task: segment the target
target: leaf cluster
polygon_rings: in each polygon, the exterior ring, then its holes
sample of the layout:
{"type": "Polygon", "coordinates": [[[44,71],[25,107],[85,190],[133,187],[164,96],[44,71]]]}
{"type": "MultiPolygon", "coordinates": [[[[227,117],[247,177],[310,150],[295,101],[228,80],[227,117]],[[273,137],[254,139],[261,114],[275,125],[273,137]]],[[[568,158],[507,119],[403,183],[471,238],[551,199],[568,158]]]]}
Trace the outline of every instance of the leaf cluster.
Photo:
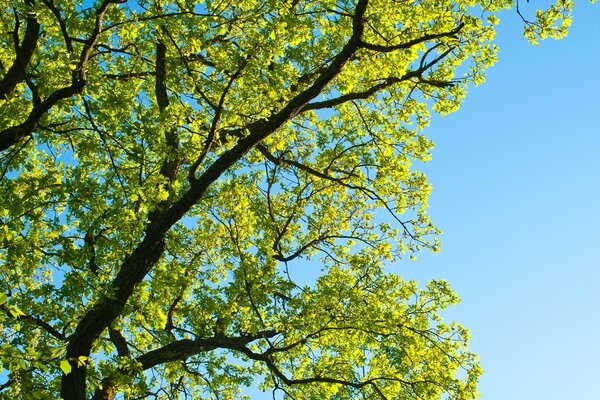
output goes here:
{"type": "MultiPolygon", "coordinates": [[[[458,109],[469,85],[482,83],[498,52],[493,43],[498,11],[516,6],[511,0],[358,0],[122,1],[10,0],[0,18],[0,336],[0,364],[6,381],[0,384],[0,396],[15,398],[113,399],[119,392],[126,398],[238,398],[253,384],[287,399],[475,399],[480,370],[476,357],[467,350],[468,332],[457,324],[444,322],[439,313],[458,300],[444,281],[432,282],[422,289],[385,269],[425,249],[439,251],[438,230],[426,212],[431,187],[417,166],[429,160],[433,144],[423,135],[432,111],[445,115],[458,109]]],[[[525,25],[528,39],[565,36],[571,3],[562,0],[525,25]]]]}

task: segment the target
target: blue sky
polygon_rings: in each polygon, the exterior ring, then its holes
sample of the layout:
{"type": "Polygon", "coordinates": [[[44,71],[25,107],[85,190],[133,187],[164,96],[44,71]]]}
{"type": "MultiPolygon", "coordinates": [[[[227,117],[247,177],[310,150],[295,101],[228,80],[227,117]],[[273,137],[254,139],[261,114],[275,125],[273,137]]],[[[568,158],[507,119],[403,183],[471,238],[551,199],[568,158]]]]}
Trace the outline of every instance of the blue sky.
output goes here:
{"type": "Polygon", "coordinates": [[[433,160],[423,167],[433,186],[429,211],[435,223],[442,228],[442,253],[434,255],[421,255],[416,262],[399,265],[396,272],[424,283],[431,278],[447,279],[464,301],[445,315],[472,329],[471,349],[480,355],[485,373],[480,386],[483,400],[600,400],[600,324],[598,318],[600,307],[600,263],[597,250],[600,246],[600,81],[600,9],[582,1],[576,6],[572,31],[563,41],[543,41],[539,47],[532,47],[522,36],[522,24],[514,11],[503,14],[498,36],[499,63],[488,71],[487,83],[470,90],[462,109],[448,117],[435,119],[425,133],[436,142],[433,160]]]}

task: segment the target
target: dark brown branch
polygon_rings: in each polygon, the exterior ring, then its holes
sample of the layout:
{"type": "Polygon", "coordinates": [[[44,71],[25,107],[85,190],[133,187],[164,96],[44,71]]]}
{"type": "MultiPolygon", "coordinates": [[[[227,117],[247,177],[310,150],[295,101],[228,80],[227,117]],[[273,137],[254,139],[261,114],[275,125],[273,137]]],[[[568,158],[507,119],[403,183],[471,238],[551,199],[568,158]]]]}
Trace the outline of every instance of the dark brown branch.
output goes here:
{"type": "Polygon", "coordinates": [[[111,79],[114,79],[123,81],[128,80],[132,78],[145,78],[148,76],[152,76],[156,74],[153,72],[148,71],[146,72],[136,72],[117,74],[104,74],[104,77],[111,79]]]}
{"type": "MultiPolygon", "coordinates": [[[[416,240],[415,236],[411,233],[407,226],[407,223],[399,219],[394,210],[385,199],[384,199],[374,191],[366,187],[347,183],[344,179],[339,178],[332,176],[325,172],[322,172],[294,160],[278,158],[271,154],[265,146],[258,144],[256,147],[267,159],[276,165],[280,165],[284,164],[293,166],[314,176],[331,181],[335,182],[350,189],[359,191],[366,195],[369,199],[379,202],[403,228],[404,232],[409,235],[411,239],[416,240]]],[[[286,257],[280,254],[276,254],[274,258],[279,261],[286,262],[290,261],[297,257],[311,245],[315,245],[319,241],[315,240],[291,255],[286,257]]],[[[273,249],[277,252],[276,245],[273,249]]]]}
{"type": "Polygon", "coordinates": [[[12,160],[29,144],[31,138],[29,138],[20,143],[20,145],[15,149],[11,149],[11,151],[0,158],[0,163],[4,163],[4,167],[0,175],[0,182],[5,177],[11,165],[12,160]]]}
{"type": "Polygon", "coordinates": [[[68,53],[73,53],[72,40],[68,33],[67,28],[65,22],[62,17],[60,11],[54,4],[53,0],[41,0],[51,11],[57,20],[59,24],[68,53]]]}
{"type": "Polygon", "coordinates": [[[53,107],[57,103],[61,100],[71,97],[82,92],[86,82],[79,81],[69,86],[57,90],[37,106],[33,108],[28,117],[24,122],[18,125],[10,127],[0,132],[0,152],[5,150],[11,147],[29,135],[34,131],[43,115],[53,107]]]}
{"type": "Polygon", "coordinates": [[[452,37],[458,34],[465,24],[461,21],[453,30],[446,32],[439,33],[433,34],[427,34],[409,41],[395,45],[391,45],[387,46],[368,43],[361,41],[360,46],[362,48],[379,52],[390,52],[403,49],[408,49],[416,45],[432,40],[448,37],[452,37]]]}
{"type": "Polygon", "coordinates": [[[332,99],[309,103],[304,107],[302,111],[330,108],[348,102],[355,100],[366,99],[387,88],[399,83],[412,79],[417,78],[419,82],[428,84],[432,86],[444,88],[453,85],[453,82],[426,79],[422,77],[423,73],[446,57],[455,48],[451,47],[442,53],[433,60],[429,62],[425,62],[426,58],[430,51],[425,52],[421,60],[419,69],[406,72],[402,77],[389,77],[382,82],[371,87],[361,92],[349,93],[332,99]]]}
{"type": "Polygon", "coordinates": [[[167,362],[182,361],[194,355],[217,349],[230,349],[239,347],[260,339],[267,339],[276,336],[279,332],[272,330],[259,331],[255,334],[244,335],[237,337],[230,337],[223,335],[219,335],[206,339],[200,339],[196,340],[186,339],[175,341],[158,349],[156,349],[137,357],[136,361],[139,362],[144,370],[167,362]]]}
{"type": "Polygon", "coordinates": [[[63,334],[57,330],[51,325],[45,321],[38,317],[34,315],[25,315],[21,314],[15,316],[9,307],[5,304],[0,304],[0,311],[4,312],[10,319],[14,318],[18,320],[31,321],[35,325],[53,336],[61,341],[65,341],[67,339],[64,334],[63,334]]]}
{"type": "MultiPolygon", "coordinates": [[[[159,260],[164,252],[166,234],[204,195],[209,187],[227,170],[264,139],[279,129],[290,119],[297,115],[308,102],[320,94],[325,87],[338,75],[344,65],[358,49],[364,26],[363,18],[367,7],[368,0],[359,0],[355,9],[352,34],[346,44],[325,70],[314,82],[311,86],[297,95],[279,112],[267,119],[258,121],[248,126],[249,135],[239,140],[234,147],[226,151],[193,182],[187,192],[147,225],[145,237],[137,247],[123,262],[111,286],[113,290],[110,297],[106,297],[100,300],[86,312],[79,322],[68,344],[66,358],[76,359],[80,356],[89,356],[93,344],[100,335],[121,312],[136,287],[159,260]]],[[[73,362],[71,374],[63,376],[61,394],[65,400],[81,400],[86,398],[86,367],[73,362]]]]}
{"type": "Polygon", "coordinates": [[[272,359],[272,354],[279,352],[284,352],[295,346],[306,343],[309,338],[318,336],[321,333],[329,330],[352,329],[351,327],[339,327],[335,328],[327,327],[323,327],[302,339],[283,348],[270,348],[262,353],[256,353],[244,346],[233,347],[230,349],[240,351],[249,358],[253,360],[264,362],[267,367],[273,374],[287,385],[299,385],[313,383],[331,383],[361,389],[369,385],[382,399],[388,399],[377,386],[377,381],[391,381],[396,382],[414,389],[417,384],[439,384],[438,382],[431,380],[408,381],[394,376],[381,376],[368,379],[359,382],[355,382],[348,380],[318,375],[310,377],[297,379],[288,378],[272,359]]]}
{"type": "Polygon", "coordinates": [[[164,330],[172,334],[172,329],[174,328],[173,319],[173,315],[175,311],[175,310],[179,303],[183,298],[183,294],[182,293],[176,296],[176,297],[170,306],[167,315],[167,319],[164,330]]]}
{"type": "Polygon", "coordinates": [[[201,54],[199,53],[193,53],[185,56],[184,57],[187,62],[199,61],[202,64],[209,67],[216,67],[216,65],[211,61],[201,54]]]}
{"type": "Polygon", "coordinates": [[[271,154],[265,146],[260,144],[255,147],[265,156],[265,158],[277,165],[287,165],[295,167],[314,176],[332,181],[338,182],[342,182],[342,179],[330,175],[324,172],[319,171],[307,165],[301,163],[295,160],[275,157],[273,154],[271,154]]]}
{"type": "Polygon", "coordinates": [[[295,252],[288,256],[284,256],[280,254],[274,255],[273,258],[279,261],[284,262],[288,262],[293,260],[299,257],[308,249],[328,240],[335,239],[349,239],[361,242],[368,246],[373,247],[373,245],[364,239],[359,236],[345,235],[321,235],[317,238],[312,240],[298,248],[295,252]]]}
{"type": "MultiPolygon", "coordinates": [[[[14,62],[0,83],[0,99],[4,100],[15,88],[17,84],[25,80],[26,76],[26,68],[30,61],[36,48],[40,32],[40,25],[33,14],[28,14],[26,20],[26,30],[21,44],[18,43],[18,28],[19,22],[17,13],[15,9],[15,39],[16,57],[14,62]]],[[[27,3],[30,4],[29,0],[27,3]]]]}
{"type": "Polygon", "coordinates": [[[250,57],[248,56],[243,61],[231,77],[223,90],[215,110],[215,114],[212,120],[208,135],[203,148],[195,162],[190,168],[188,175],[188,179],[191,181],[195,181],[195,174],[198,168],[213,146],[215,139],[216,128],[217,128],[223,109],[226,97],[232,85],[239,76],[249,61],[250,57]]]}
{"type": "Polygon", "coordinates": [[[386,88],[409,79],[420,76],[418,71],[411,71],[400,77],[390,77],[364,91],[360,92],[349,93],[332,99],[309,103],[304,107],[302,111],[330,108],[354,100],[366,99],[386,88]]]}
{"type": "MultiPolygon", "coordinates": [[[[167,79],[166,56],[166,46],[160,41],[156,45],[155,88],[155,97],[161,113],[165,112],[170,103],[168,96],[166,83],[167,79]]],[[[167,179],[168,187],[176,178],[181,164],[181,160],[177,154],[179,146],[179,139],[176,127],[165,130],[165,139],[168,150],[167,154],[160,169],[160,174],[167,179]]],[[[150,222],[155,218],[157,218],[161,208],[168,206],[170,200],[165,200],[158,205],[157,210],[151,212],[148,218],[150,222]]]]}
{"type": "MultiPolygon", "coordinates": [[[[295,379],[287,377],[279,367],[277,366],[268,353],[256,353],[244,346],[237,346],[231,350],[236,350],[242,353],[252,360],[262,361],[273,374],[288,386],[315,383],[329,383],[352,387],[358,389],[360,389],[366,386],[376,387],[376,382],[380,380],[393,380],[408,385],[413,385],[415,382],[409,382],[396,378],[373,378],[360,382],[354,382],[342,379],[323,376],[314,376],[306,378],[295,379]]],[[[387,399],[380,390],[375,390],[383,400],[387,400],[387,399]]]]}
{"type": "Polygon", "coordinates": [[[36,316],[32,315],[25,315],[18,318],[21,319],[31,321],[36,325],[41,328],[45,331],[61,341],[65,341],[66,339],[65,335],[60,332],[48,323],[44,321],[40,318],[36,316]]]}
{"type": "Polygon", "coordinates": [[[121,357],[129,357],[130,353],[128,345],[126,340],[122,333],[117,329],[111,326],[110,325],[108,329],[109,333],[109,337],[110,341],[114,344],[117,351],[117,354],[121,357]]]}
{"type": "Polygon", "coordinates": [[[8,379],[7,381],[0,385],[0,392],[10,387],[15,381],[12,379],[8,379]]]}
{"type": "Polygon", "coordinates": [[[115,384],[113,380],[109,377],[103,379],[101,383],[101,387],[96,390],[91,400],[114,400],[117,393],[117,389],[115,384]]]}
{"type": "Polygon", "coordinates": [[[86,82],[86,66],[92,51],[100,35],[103,30],[104,16],[108,8],[112,4],[121,4],[126,2],[128,0],[104,0],[101,6],[97,9],[96,14],[94,29],[81,53],[79,62],[74,72],[79,74],[79,80],[86,82]]]}
{"type": "Polygon", "coordinates": [[[156,66],[155,73],[156,77],[155,82],[155,95],[157,103],[159,107],[160,111],[162,111],[168,107],[170,103],[169,102],[166,85],[166,47],[163,43],[159,41],[156,46],[156,66]]]}
{"type": "Polygon", "coordinates": [[[418,70],[423,72],[435,65],[442,60],[449,54],[454,50],[454,47],[450,47],[433,60],[429,62],[425,63],[425,58],[427,54],[422,58],[421,63],[420,69],[418,70]]]}
{"type": "MultiPolygon", "coordinates": [[[[186,72],[190,79],[194,80],[193,74],[188,61],[188,57],[185,55],[177,44],[176,40],[174,39],[166,29],[163,29],[164,33],[168,36],[172,44],[178,52],[180,60],[181,60],[185,68],[186,72]]],[[[208,98],[208,97],[200,87],[196,84],[194,84],[195,90],[211,109],[216,110],[216,106],[212,100],[208,98]]]]}
{"type": "MultiPolygon", "coordinates": [[[[193,11],[182,11],[180,12],[176,12],[140,17],[134,19],[117,22],[103,28],[103,31],[107,31],[115,28],[129,23],[142,22],[160,19],[177,18],[186,15],[190,15],[200,17],[219,17],[215,14],[197,13],[193,11]]],[[[125,3],[126,0],[119,2],[125,3]]]]}
{"type": "Polygon", "coordinates": [[[0,152],[4,151],[32,133],[36,128],[41,118],[53,107],[60,101],[74,96],[82,92],[87,82],[86,69],[89,58],[102,30],[104,16],[110,4],[123,3],[127,0],[104,0],[101,6],[97,9],[93,32],[88,39],[81,52],[79,61],[72,74],[71,84],[55,91],[38,105],[34,107],[25,121],[19,124],[0,131],[0,152]]]}

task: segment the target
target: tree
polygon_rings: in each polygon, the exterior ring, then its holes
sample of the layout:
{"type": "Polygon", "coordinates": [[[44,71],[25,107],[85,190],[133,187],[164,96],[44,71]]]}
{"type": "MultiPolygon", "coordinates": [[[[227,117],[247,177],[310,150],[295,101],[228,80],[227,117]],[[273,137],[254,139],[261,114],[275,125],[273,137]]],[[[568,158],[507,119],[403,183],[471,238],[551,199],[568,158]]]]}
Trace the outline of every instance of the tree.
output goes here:
{"type": "MultiPolygon", "coordinates": [[[[237,398],[244,387],[254,383],[282,398],[474,399],[480,370],[476,356],[467,350],[468,331],[456,323],[445,323],[438,313],[458,300],[445,281],[434,281],[422,288],[388,271],[388,266],[422,249],[438,250],[437,231],[426,214],[429,185],[412,163],[427,160],[432,143],[422,134],[431,110],[445,115],[457,109],[469,85],[482,83],[485,69],[495,61],[494,35],[498,11],[519,5],[510,1],[440,0],[200,1],[123,1],[10,0],[7,12],[1,14],[0,80],[0,278],[2,395],[11,398],[113,399],[120,393],[126,398],[237,398]],[[316,264],[322,269],[314,283],[306,283],[307,270],[316,264]]],[[[528,39],[564,36],[572,3],[561,0],[524,25],[528,39]]]]}

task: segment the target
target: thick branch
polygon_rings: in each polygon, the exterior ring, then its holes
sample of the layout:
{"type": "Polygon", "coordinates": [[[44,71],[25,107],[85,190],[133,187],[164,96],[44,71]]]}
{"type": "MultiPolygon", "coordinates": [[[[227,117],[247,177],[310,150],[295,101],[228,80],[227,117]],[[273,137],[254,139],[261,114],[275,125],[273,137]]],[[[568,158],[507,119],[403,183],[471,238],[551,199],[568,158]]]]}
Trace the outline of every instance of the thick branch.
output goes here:
{"type": "MultiPolygon", "coordinates": [[[[134,289],[158,261],[164,252],[166,235],[170,228],[182,218],[203,196],[211,184],[255,146],[300,112],[305,104],[317,96],[339,73],[344,65],[358,49],[364,26],[363,18],[366,10],[368,0],[359,0],[355,10],[352,34],[347,43],[326,69],[314,82],[311,86],[296,96],[280,111],[268,119],[259,121],[248,126],[249,135],[239,140],[233,148],[225,152],[192,183],[188,191],[160,215],[148,224],[145,237],[135,250],[125,259],[111,285],[113,289],[112,295],[99,301],[83,316],[70,339],[66,356],[75,360],[80,355],[89,356],[92,345],[102,332],[122,311],[134,289]]],[[[80,367],[73,363],[71,373],[63,377],[61,395],[66,400],[85,400],[86,384],[85,386],[86,373],[85,366],[80,367]]]]}
{"type": "Polygon", "coordinates": [[[230,337],[223,335],[219,335],[206,339],[200,339],[196,340],[186,339],[178,340],[160,348],[153,350],[138,357],[135,361],[139,362],[144,370],[167,362],[182,361],[192,356],[200,353],[214,350],[219,348],[224,349],[235,349],[257,340],[271,338],[279,333],[273,330],[258,331],[256,334],[244,335],[237,337],[230,337]]]}
{"type": "Polygon", "coordinates": [[[0,392],[3,391],[8,388],[12,385],[13,385],[15,381],[12,379],[8,379],[7,381],[0,385],[0,392]]]}
{"type": "Polygon", "coordinates": [[[155,73],[156,77],[155,82],[155,95],[157,103],[161,112],[169,106],[169,102],[166,85],[166,47],[163,43],[159,41],[156,46],[156,64],[155,73]]]}
{"type": "Polygon", "coordinates": [[[129,357],[130,353],[128,345],[126,340],[122,333],[118,329],[111,327],[108,328],[109,333],[109,337],[110,341],[114,344],[117,351],[117,354],[121,357],[129,357]]]}
{"type": "MultiPolygon", "coordinates": [[[[183,361],[192,356],[217,349],[237,349],[259,339],[267,339],[276,336],[278,332],[271,330],[264,330],[251,335],[244,335],[237,337],[230,337],[223,335],[217,335],[211,338],[194,340],[188,339],[183,339],[172,342],[160,348],[148,352],[137,357],[136,361],[141,364],[143,371],[168,362],[183,361]]],[[[102,380],[102,386],[95,391],[92,400],[113,400],[116,394],[116,389],[112,377],[107,377],[102,380]]],[[[132,372],[122,368],[120,372],[124,374],[128,374],[132,372]]]]}
{"type": "Polygon", "coordinates": [[[206,141],[200,154],[194,163],[190,168],[188,175],[188,179],[192,181],[196,180],[195,176],[197,169],[208,154],[216,140],[216,131],[224,106],[226,97],[234,82],[239,77],[249,60],[248,56],[240,65],[230,78],[223,91],[220,97],[219,102],[215,110],[215,114],[211,123],[206,141]]]}
{"type": "MultiPolygon", "coordinates": [[[[156,47],[155,86],[155,96],[159,109],[160,113],[166,112],[165,110],[169,107],[170,103],[167,90],[166,47],[160,40],[156,47]]],[[[167,187],[164,188],[168,190],[172,182],[176,179],[181,162],[177,154],[179,146],[179,140],[177,128],[171,127],[165,131],[165,140],[168,151],[160,169],[161,175],[167,179],[167,187]]],[[[156,210],[150,213],[148,218],[150,222],[159,217],[160,210],[166,207],[171,203],[168,199],[159,204],[156,210]]]]}
{"type": "Polygon", "coordinates": [[[104,378],[101,383],[101,387],[96,390],[91,400],[112,400],[116,397],[117,391],[114,381],[110,378],[104,378]]]}
{"type": "MultiPolygon", "coordinates": [[[[28,14],[26,21],[27,24],[23,40],[20,45],[15,40],[16,57],[14,62],[0,83],[0,99],[4,100],[15,88],[17,84],[25,80],[26,76],[26,68],[30,61],[38,41],[40,30],[40,25],[33,14],[28,14]]],[[[17,27],[16,32],[18,32],[18,17],[15,10],[15,19],[17,19],[17,27]]]]}
{"type": "Polygon", "coordinates": [[[84,46],[80,55],[80,59],[72,74],[72,81],[70,85],[54,91],[48,98],[33,108],[28,117],[23,123],[8,128],[0,132],[0,152],[4,151],[20,141],[25,137],[33,133],[42,117],[46,113],[60,101],[74,96],[82,92],[87,82],[86,69],[89,58],[102,30],[104,16],[109,6],[112,4],[125,2],[127,0],[105,0],[97,10],[96,15],[94,29],[92,33],[84,46]]]}
{"type": "Polygon", "coordinates": [[[11,147],[29,135],[34,131],[43,115],[53,107],[57,103],[61,100],[71,97],[82,92],[86,82],[79,81],[67,87],[58,90],[52,93],[47,99],[42,102],[31,111],[27,119],[22,123],[18,125],[10,127],[0,132],[0,152],[5,150],[11,147]]]}

